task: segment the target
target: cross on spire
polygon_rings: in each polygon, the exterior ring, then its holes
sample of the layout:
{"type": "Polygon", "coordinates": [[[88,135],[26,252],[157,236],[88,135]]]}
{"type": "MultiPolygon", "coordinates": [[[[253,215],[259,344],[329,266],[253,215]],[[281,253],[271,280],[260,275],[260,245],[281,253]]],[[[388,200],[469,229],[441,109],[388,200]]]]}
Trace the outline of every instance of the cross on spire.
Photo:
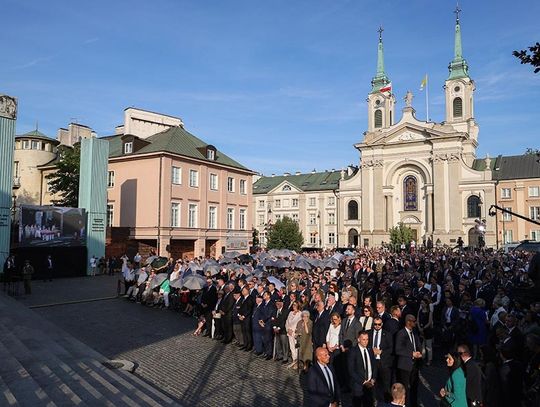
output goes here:
{"type": "Polygon", "coordinates": [[[381,25],[377,31],[379,34],[379,41],[383,40],[382,39],[382,34],[384,30],[382,26],[381,25]]]}
{"type": "Polygon", "coordinates": [[[456,22],[459,23],[459,14],[462,10],[460,8],[458,2],[456,5],[456,8],[454,12],[456,15],[456,22]]]}

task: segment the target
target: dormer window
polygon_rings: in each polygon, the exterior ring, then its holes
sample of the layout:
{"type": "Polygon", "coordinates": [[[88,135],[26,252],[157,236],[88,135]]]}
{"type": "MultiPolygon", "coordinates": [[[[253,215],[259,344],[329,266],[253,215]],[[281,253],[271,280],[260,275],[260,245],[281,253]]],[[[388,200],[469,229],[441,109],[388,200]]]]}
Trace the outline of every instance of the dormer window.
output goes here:
{"type": "Polygon", "coordinates": [[[214,146],[210,145],[209,144],[206,148],[206,157],[209,161],[210,160],[214,161],[216,157],[216,150],[214,146]]]}
{"type": "Polygon", "coordinates": [[[291,187],[289,185],[285,185],[284,187],[283,185],[282,191],[286,192],[287,191],[291,191],[291,187]]]}
{"type": "Polygon", "coordinates": [[[124,154],[131,154],[133,151],[133,142],[131,141],[124,143],[124,154]]]}

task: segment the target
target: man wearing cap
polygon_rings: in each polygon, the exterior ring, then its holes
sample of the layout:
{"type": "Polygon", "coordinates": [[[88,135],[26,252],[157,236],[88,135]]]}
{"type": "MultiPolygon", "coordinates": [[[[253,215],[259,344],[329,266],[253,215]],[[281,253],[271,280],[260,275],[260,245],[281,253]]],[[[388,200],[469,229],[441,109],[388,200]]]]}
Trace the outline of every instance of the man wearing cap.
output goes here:
{"type": "Polygon", "coordinates": [[[286,321],[289,313],[287,308],[284,307],[284,302],[282,298],[278,298],[276,302],[276,309],[275,314],[272,319],[272,324],[274,336],[275,352],[275,360],[277,361],[282,360],[284,365],[288,363],[289,343],[285,326],[286,321]]]}

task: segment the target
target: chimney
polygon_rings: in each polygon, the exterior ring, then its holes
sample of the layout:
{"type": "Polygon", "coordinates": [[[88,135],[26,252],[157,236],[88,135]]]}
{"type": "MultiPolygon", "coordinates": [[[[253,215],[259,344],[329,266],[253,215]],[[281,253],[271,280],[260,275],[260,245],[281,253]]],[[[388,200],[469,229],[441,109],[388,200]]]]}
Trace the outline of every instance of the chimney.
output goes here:
{"type": "Polygon", "coordinates": [[[296,171],[295,174],[296,175],[301,175],[301,172],[300,171],[296,171]]]}
{"type": "Polygon", "coordinates": [[[292,175],[288,172],[285,172],[284,175],[285,176],[289,176],[292,175]]]}
{"type": "Polygon", "coordinates": [[[314,174],[316,173],[316,169],[314,168],[311,173],[314,174]]]}
{"type": "Polygon", "coordinates": [[[271,177],[275,177],[275,174],[273,173],[272,172],[271,177]]]}

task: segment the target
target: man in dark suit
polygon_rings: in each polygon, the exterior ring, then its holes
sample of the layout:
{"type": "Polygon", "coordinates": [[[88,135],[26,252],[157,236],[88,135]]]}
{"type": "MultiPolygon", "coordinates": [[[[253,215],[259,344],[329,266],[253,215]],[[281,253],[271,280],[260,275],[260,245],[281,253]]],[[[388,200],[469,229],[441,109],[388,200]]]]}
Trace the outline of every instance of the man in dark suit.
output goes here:
{"type": "Polygon", "coordinates": [[[327,297],[326,309],[328,313],[328,315],[330,315],[334,312],[335,312],[341,315],[343,311],[340,303],[336,302],[335,296],[332,294],[327,297]]]}
{"type": "Polygon", "coordinates": [[[377,314],[382,320],[383,324],[385,324],[391,317],[391,315],[387,312],[386,311],[386,306],[384,302],[385,301],[380,300],[376,302],[376,310],[377,314]]]}
{"type": "Polygon", "coordinates": [[[354,305],[348,304],[345,311],[345,318],[342,320],[340,334],[340,341],[339,341],[342,345],[342,351],[353,346],[357,342],[358,332],[362,329],[359,320],[355,316],[356,309],[354,305]]]}
{"type": "Polygon", "coordinates": [[[400,322],[399,320],[401,316],[401,310],[399,306],[395,305],[391,307],[390,312],[391,318],[389,319],[385,322],[383,327],[385,331],[389,333],[392,337],[394,339],[396,333],[399,331],[400,327],[400,322]]]}
{"type": "Polygon", "coordinates": [[[313,345],[315,348],[322,347],[326,342],[326,337],[330,323],[330,314],[326,310],[323,301],[319,301],[316,305],[315,316],[313,326],[313,331],[312,335],[313,345]]]}
{"type": "Polygon", "coordinates": [[[272,318],[272,326],[274,334],[274,355],[276,361],[282,360],[284,365],[288,363],[289,347],[289,342],[285,326],[289,311],[284,305],[284,299],[278,298],[276,302],[276,310],[275,314],[272,318]]]}
{"type": "Polygon", "coordinates": [[[220,306],[221,320],[223,332],[224,337],[222,342],[225,344],[231,343],[233,336],[233,309],[235,301],[233,294],[234,288],[234,284],[227,284],[224,289],[225,293],[221,302],[220,306]]]}
{"type": "Polygon", "coordinates": [[[241,293],[243,298],[242,303],[238,312],[241,323],[242,333],[242,338],[243,347],[240,348],[243,350],[250,351],[253,347],[253,340],[252,333],[251,318],[254,306],[254,299],[250,294],[248,286],[244,286],[241,293]]]}
{"type": "Polygon", "coordinates": [[[515,359],[511,349],[506,347],[503,345],[500,350],[500,354],[503,362],[499,370],[501,394],[502,395],[501,406],[520,406],[524,391],[523,387],[524,375],[525,375],[524,366],[521,362],[515,359]]]}
{"type": "Polygon", "coordinates": [[[374,406],[374,392],[375,378],[377,375],[377,365],[375,361],[375,356],[372,349],[369,346],[369,334],[365,331],[358,333],[357,344],[350,349],[348,357],[348,369],[350,380],[350,385],[352,392],[352,405],[355,407],[370,407],[374,406]]]}
{"type": "Polygon", "coordinates": [[[390,391],[393,363],[394,359],[393,354],[393,340],[392,335],[383,330],[383,322],[381,317],[377,316],[373,319],[373,329],[369,333],[369,347],[372,348],[375,355],[375,363],[377,366],[377,376],[375,377],[375,391],[376,399],[380,401],[390,401],[391,396],[390,391]]]}
{"type": "Polygon", "coordinates": [[[201,297],[201,304],[202,312],[206,321],[206,332],[204,336],[211,337],[212,315],[212,311],[216,305],[217,299],[217,290],[213,283],[210,277],[207,280],[207,286],[203,290],[201,297]]]}
{"type": "Polygon", "coordinates": [[[462,361],[462,365],[466,378],[466,392],[467,402],[469,406],[481,406],[483,398],[482,377],[482,373],[481,369],[476,362],[472,358],[470,348],[466,345],[461,345],[456,349],[462,361]]]}
{"type": "Polygon", "coordinates": [[[455,335],[459,321],[459,313],[458,309],[453,306],[453,301],[449,298],[445,298],[445,306],[441,314],[441,322],[443,338],[443,352],[447,353],[449,349],[453,347],[455,335]]]}
{"type": "Polygon", "coordinates": [[[417,397],[419,374],[419,367],[422,356],[420,338],[414,331],[416,320],[414,316],[409,314],[405,318],[405,327],[396,333],[395,342],[395,352],[397,359],[397,381],[403,384],[407,391],[407,407],[417,407],[418,402],[417,397]]]}
{"type": "Polygon", "coordinates": [[[274,303],[271,299],[271,294],[266,290],[263,294],[263,308],[261,317],[263,330],[263,338],[262,338],[264,350],[264,355],[267,360],[272,359],[272,350],[273,340],[272,331],[273,333],[272,324],[272,319],[276,312],[276,307],[274,303]]]}
{"type": "Polygon", "coordinates": [[[252,331],[253,339],[254,353],[258,356],[262,355],[264,351],[263,338],[264,331],[264,327],[261,323],[264,317],[263,311],[263,300],[262,296],[257,296],[255,299],[255,304],[252,315],[252,331]]]}
{"type": "Polygon", "coordinates": [[[307,377],[307,405],[315,407],[337,407],[340,403],[340,393],[339,386],[336,375],[331,365],[329,365],[330,357],[327,349],[320,347],[315,350],[316,362],[309,369],[307,377]]]}

